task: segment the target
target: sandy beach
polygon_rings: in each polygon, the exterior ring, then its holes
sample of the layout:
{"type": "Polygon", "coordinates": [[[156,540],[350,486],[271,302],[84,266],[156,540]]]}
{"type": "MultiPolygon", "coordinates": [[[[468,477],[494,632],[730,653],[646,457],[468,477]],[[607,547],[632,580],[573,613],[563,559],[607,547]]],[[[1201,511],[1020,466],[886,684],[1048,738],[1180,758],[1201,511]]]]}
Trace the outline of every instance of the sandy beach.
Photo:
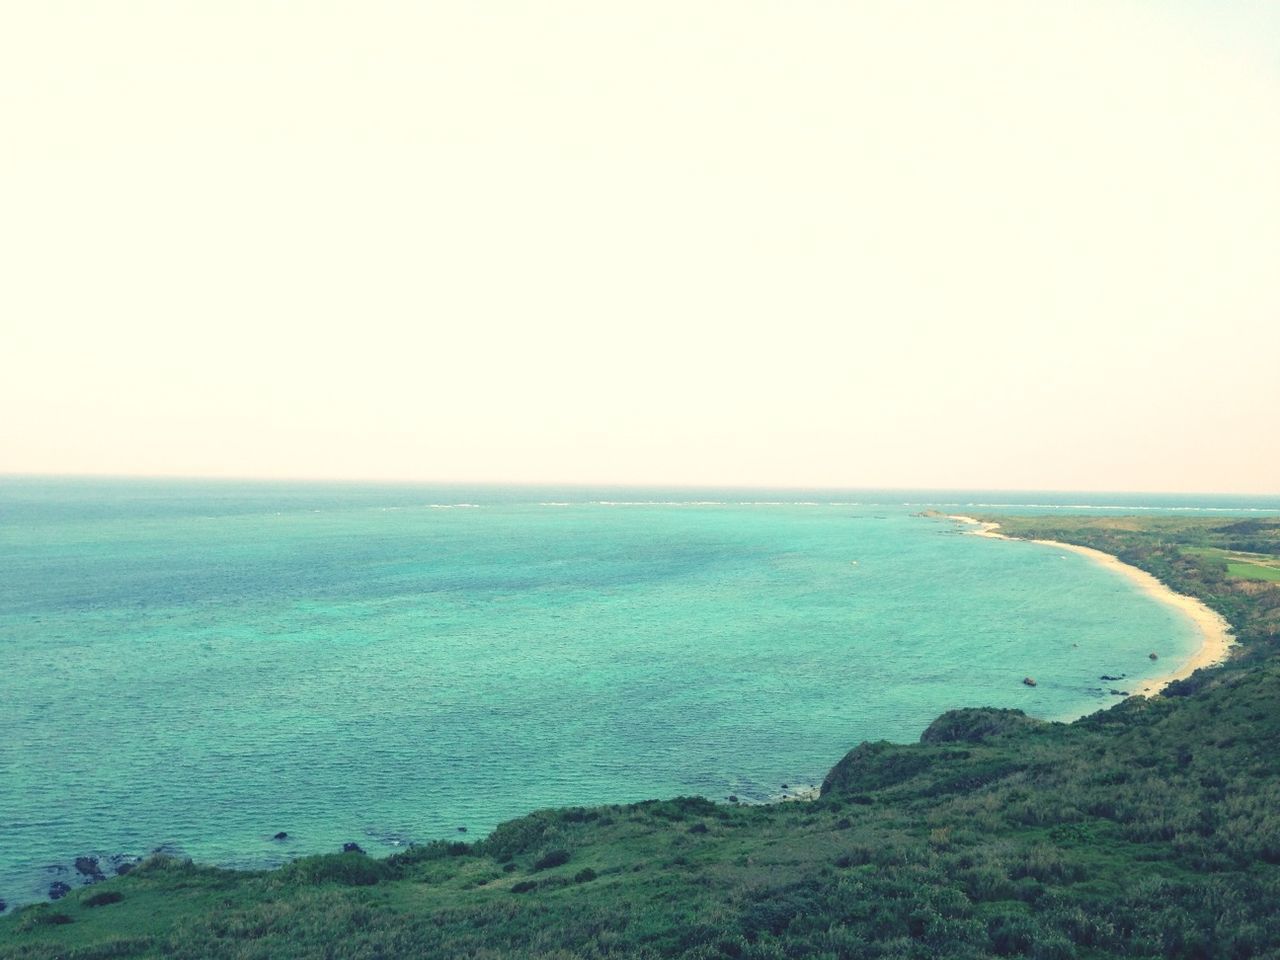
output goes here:
{"type": "MultiPolygon", "coordinates": [[[[1199,633],[1201,642],[1197,650],[1170,672],[1154,678],[1141,681],[1134,693],[1147,696],[1156,695],[1172,682],[1188,677],[1198,669],[1220,663],[1226,659],[1235,640],[1225,619],[1198,599],[1178,593],[1150,573],[1125,563],[1113,555],[1088,547],[1049,540],[1034,540],[1030,542],[1081,554],[1124,577],[1154,598],[1174,608],[1193,623],[1199,633]]],[[[1006,540],[1014,539],[998,532],[999,523],[981,521],[969,516],[949,515],[948,519],[968,525],[973,535],[1006,540]]]]}

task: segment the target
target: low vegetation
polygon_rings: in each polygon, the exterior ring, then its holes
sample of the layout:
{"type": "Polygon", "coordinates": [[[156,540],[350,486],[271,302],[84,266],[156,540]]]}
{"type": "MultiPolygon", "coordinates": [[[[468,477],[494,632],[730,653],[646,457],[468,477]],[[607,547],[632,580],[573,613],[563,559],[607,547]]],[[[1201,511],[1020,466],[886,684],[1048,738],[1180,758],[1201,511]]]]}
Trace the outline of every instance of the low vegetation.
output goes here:
{"type": "Polygon", "coordinates": [[[815,802],[746,806],[689,797],[614,806],[540,811],[502,825],[483,841],[421,845],[379,861],[354,853],[304,858],[274,872],[232,872],[156,856],[130,873],[0,919],[0,958],[91,960],[113,957],[341,958],[470,957],[479,960],[632,957],[731,958],[1280,957],[1280,598],[1280,584],[1233,574],[1225,553],[1280,557],[1280,522],[1058,517],[1001,520],[1005,533],[1083,543],[1117,554],[1224,612],[1242,640],[1242,653],[1228,666],[1201,672],[1154,699],[1133,698],[1071,724],[1042,723],[1007,710],[957,710],[935,720],[917,744],[862,743],[834,766],[815,802]]]}

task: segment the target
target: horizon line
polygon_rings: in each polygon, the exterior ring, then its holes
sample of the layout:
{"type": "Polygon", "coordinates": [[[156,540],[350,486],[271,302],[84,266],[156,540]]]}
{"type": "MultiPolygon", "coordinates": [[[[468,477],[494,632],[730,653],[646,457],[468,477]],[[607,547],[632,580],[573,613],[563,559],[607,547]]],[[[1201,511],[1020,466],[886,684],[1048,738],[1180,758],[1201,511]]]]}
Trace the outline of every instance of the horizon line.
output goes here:
{"type": "Polygon", "coordinates": [[[107,480],[180,481],[281,484],[412,486],[453,486],[474,487],[660,490],[680,489],[693,490],[760,490],[870,492],[952,492],[1086,494],[1106,494],[1191,497],[1199,496],[1280,498],[1280,490],[1273,492],[1254,491],[1246,492],[1199,490],[1157,490],[1153,489],[1020,487],[853,485],[737,483],[659,481],[632,482],[624,481],[452,479],[315,476],[225,475],[167,473],[62,473],[10,471],[0,470],[0,479],[55,480],[107,480]]]}

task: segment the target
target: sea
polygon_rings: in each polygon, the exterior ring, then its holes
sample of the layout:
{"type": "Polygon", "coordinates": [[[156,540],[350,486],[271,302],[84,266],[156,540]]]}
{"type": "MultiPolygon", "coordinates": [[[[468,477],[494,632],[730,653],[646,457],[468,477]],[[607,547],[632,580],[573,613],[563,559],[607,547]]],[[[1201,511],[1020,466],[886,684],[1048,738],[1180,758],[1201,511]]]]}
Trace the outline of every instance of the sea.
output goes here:
{"type": "Polygon", "coordinates": [[[86,883],[73,861],[94,856],[104,873],[158,849],[212,865],[256,869],[355,843],[374,856],[435,839],[477,839],[501,822],[544,807],[628,802],[684,795],[764,803],[813,788],[844,753],[863,740],[913,741],[940,712],[966,706],[1016,707],[1042,719],[1067,720],[1107,707],[1143,678],[1165,673],[1197,643],[1181,616],[1086,557],[1040,545],[967,536],[956,523],[920,513],[1280,515],[1280,498],[962,491],[551,488],[29,477],[0,476],[0,899],[12,905],[47,898],[51,883],[86,883]]]}

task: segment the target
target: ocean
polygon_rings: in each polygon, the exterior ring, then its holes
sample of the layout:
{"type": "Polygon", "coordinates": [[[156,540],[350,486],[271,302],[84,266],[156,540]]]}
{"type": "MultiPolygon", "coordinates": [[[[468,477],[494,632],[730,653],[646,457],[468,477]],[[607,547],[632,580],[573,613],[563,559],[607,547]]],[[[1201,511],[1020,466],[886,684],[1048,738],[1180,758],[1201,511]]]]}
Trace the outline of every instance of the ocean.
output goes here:
{"type": "Polygon", "coordinates": [[[72,860],[96,855],[105,868],[159,848],[209,864],[259,868],[354,842],[376,856],[428,839],[482,836],[496,824],[542,807],[625,802],[687,794],[765,802],[816,784],[844,753],[862,740],[912,741],[939,712],[967,705],[1018,707],[1037,717],[1066,721],[1116,702],[1109,689],[1162,673],[1195,646],[1194,631],[1177,614],[1084,557],[1034,544],[977,538],[920,511],[1280,514],[1280,498],[922,491],[625,490],[0,477],[0,898],[12,904],[44,898],[52,881],[79,882],[72,860]]]}

